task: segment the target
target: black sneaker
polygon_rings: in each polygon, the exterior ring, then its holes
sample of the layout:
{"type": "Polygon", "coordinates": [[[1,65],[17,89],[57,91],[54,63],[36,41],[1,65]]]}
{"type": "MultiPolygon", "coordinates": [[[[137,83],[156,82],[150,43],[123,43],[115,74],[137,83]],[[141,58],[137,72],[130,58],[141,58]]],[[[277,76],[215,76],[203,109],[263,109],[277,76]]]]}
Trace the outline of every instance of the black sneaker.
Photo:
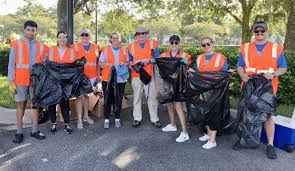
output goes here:
{"type": "Polygon", "coordinates": [[[271,159],[277,159],[277,156],[275,148],[271,145],[267,145],[266,153],[268,158],[271,159]]]}
{"type": "Polygon", "coordinates": [[[57,130],[56,126],[52,126],[50,130],[50,133],[54,134],[58,131],[57,130]]]}
{"type": "Polygon", "coordinates": [[[22,143],[23,142],[23,138],[24,138],[23,134],[15,134],[15,138],[13,139],[13,143],[22,143]]]}
{"type": "Polygon", "coordinates": [[[233,150],[238,151],[242,149],[243,148],[240,142],[241,141],[237,141],[232,147],[233,150]]]}
{"type": "Polygon", "coordinates": [[[42,140],[46,138],[46,136],[42,133],[39,131],[38,131],[34,133],[31,133],[31,137],[33,137],[39,140],[42,140]]]}
{"type": "Polygon", "coordinates": [[[155,121],[157,122],[151,122],[152,125],[157,128],[161,128],[162,127],[159,121],[155,121]]]}
{"type": "Polygon", "coordinates": [[[74,131],[68,126],[69,125],[65,126],[64,131],[68,134],[70,134],[74,131]]]}
{"type": "Polygon", "coordinates": [[[132,124],[132,127],[136,128],[140,126],[141,125],[141,121],[134,120],[132,124]]]}

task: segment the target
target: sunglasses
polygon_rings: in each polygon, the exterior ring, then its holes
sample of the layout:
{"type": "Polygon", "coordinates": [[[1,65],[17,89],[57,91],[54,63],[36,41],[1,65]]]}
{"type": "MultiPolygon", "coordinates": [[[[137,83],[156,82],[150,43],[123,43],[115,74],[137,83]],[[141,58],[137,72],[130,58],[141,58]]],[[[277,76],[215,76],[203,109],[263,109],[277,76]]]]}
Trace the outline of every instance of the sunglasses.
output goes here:
{"type": "Polygon", "coordinates": [[[263,30],[254,30],[254,33],[258,34],[259,33],[265,33],[267,31],[263,30]]]}
{"type": "Polygon", "coordinates": [[[175,44],[176,45],[180,44],[178,43],[180,42],[170,42],[171,45],[175,44]]]}
{"type": "Polygon", "coordinates": [[[83,37],[88,37],[90,35],[86,33],[84,33],[80,35],[83,37]]]}
{"type": "Polygon", "coordinates": [[[144,31],[143,33],[137,33],[135,34],[136,36],[141,35],[145,35],[144,31]]]}
{"type": "Polygon", "coordinates": [[[206,44],[201,44],[202,47],[211,46],[211,43],[204,43],[206,44]]]}

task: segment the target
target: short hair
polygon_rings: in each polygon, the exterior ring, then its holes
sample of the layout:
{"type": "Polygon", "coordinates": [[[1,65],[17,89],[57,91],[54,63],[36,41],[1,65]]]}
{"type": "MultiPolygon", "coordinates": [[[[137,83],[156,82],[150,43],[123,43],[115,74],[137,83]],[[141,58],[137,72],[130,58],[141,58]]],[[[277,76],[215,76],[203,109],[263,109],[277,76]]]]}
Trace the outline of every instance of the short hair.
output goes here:
{"type": "Polygon", "coordinates": [[[58,38],[59,34],[63,34],[62,33],[66,35],[66,37],[68,37],[66,32],[64,31],[60,31],[58,32],[56,37],[58,38]]]}
{"type": "Polygon", "coordinates": [[[29,20],[24,23],[24,28],[25,30],[27,26],[35,27],[37,29],[38,28],[38,24],[34,21],[33,20],[29,20]]]}
{"type": "Polygon", "coordinates": [[[210,43],[214,43],[213,39],[212,38],[207,36],[207,37],[202,38],[200,42],[201,44],[204,39],[208,39],[212,42],[210,43]]]}
{"type": "Polygon", "coordinates": [[[116,32],[115,32],[111,34],[110,37],[110,43],[112,43],[111,38],[112,40],[113,35],[118,35],[118,36],[121,41],[122,38],[120,33],[116,32]]]}

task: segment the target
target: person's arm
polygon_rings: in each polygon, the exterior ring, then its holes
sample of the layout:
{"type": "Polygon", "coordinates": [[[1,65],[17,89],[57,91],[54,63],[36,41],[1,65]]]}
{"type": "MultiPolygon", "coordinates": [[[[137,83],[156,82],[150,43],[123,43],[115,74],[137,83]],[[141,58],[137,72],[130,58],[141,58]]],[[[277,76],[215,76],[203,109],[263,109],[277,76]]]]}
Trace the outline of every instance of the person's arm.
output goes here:
{"type": "Polygon", "coordinates": [[[237,64],[237,71],[241,78],[243,82],[246,82],[250,79],[248,75],[246,74],[245,73],[244,67],[245,65],[244,60],[242,54],[243,53],[240,53],[237,64]]]}
{"type": "Polygon", "coordinates": [[[98,66],[103,69],[104,68],[108,67],[112,67],[113,65],[109,63],[107,63],[105,62],[105,58],[103,53],[102,52],[99,58],[98,66]]]}
{"type": "Polygon", "coordinates": [[[287,71],[287,62],[285,58],[284,53],[282,52],[279,57],[277,62],[278,68],[275,72],[271,73],[268,73],[270,72],[264,74],[264,77],[267,79],[273,79],[274,77],[284,75],[287,71]]]}
{"type": "Polygon", "coordinates": [[[16,52],[15,47],[11,46],[10,52],[9,55],[8,73],[9,90],[10,92],[15,93],[16,89],[15,80],[15,70],[16,52]]]}

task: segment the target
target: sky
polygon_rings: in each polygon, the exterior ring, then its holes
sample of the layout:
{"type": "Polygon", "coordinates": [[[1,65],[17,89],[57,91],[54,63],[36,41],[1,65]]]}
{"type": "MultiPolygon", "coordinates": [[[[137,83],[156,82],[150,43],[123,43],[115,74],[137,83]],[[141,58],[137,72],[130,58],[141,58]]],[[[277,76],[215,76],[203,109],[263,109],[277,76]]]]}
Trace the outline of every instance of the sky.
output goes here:
{"type": "MultiPolygon", "coordinates": [[[[24,0],[0,0],[0,15],[14,14],[18,9],[18,8],[23,6],[25,4],[24,0]]],[[[46,9],[50,7],[55,7],[57,4],[57,0],[35,0],[36,3],[39,3],[43,5],[46,9]]]]}

